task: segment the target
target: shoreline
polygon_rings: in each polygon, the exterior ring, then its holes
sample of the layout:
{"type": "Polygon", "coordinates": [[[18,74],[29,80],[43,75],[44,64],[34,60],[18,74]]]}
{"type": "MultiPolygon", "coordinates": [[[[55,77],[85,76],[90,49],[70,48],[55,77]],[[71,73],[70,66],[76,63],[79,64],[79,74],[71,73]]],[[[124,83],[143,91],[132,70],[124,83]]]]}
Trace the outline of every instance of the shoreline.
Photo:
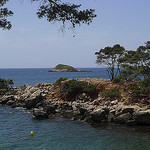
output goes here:
{"type": "MultiPolygon", "coordinates": [[[[30,86],[26,84],[20,87],[14,87],[14,94],[7,94],[0,98],[0,104],[4,105],[8,105],[13,108],[18,107],[23,107],[27,109],[33,109],[33,115],[35,119],[44,119],[52,117],[61,117],[68,118],[74,120],[81,120],[87,122],[92,125],[97,124],[106,123],[110,123],[125,124],[130,126],[139,125],[150,125],[150,109],[146,105],[142,105],[139,103],[126,103],[126,101],[121,101],[126,97],[117,98],[112,100],[103,98],[99,93],[97,97],[93,99],[85,93],[77,95],[76,100],[72,101],[68,101],[63,99],[59,97],[59,88],[53,89],[53,84],[39,83],[33,86],[30,86]]],[[[77,80],[88,82],[91,84],[95,84],[100,91],[105,87],[106,88],[114,86],[109,80],[105,79],[100,79],[95,78],[91,79],[79,79],[77,80]]]]}

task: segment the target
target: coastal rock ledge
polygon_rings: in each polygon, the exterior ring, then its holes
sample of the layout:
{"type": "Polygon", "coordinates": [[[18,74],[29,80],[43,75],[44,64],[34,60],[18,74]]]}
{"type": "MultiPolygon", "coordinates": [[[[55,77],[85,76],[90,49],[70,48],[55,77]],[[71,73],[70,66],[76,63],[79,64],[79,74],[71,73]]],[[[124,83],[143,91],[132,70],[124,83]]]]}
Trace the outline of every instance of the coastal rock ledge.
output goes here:
{"type": "MultiPolygon", "coordinates": [[[[143,107],[138,104],[127,104],[119,100],[119,98],[114,100],[107,100],[103,98],[100,94],[93,99],[85,93],[76,96],[74,101],[63,100],[62,98],[58,96],[59,92],[58,87],[55,91],[53,84],[39,83],[34,86],[30,86],[26,84],[20,87],[14,87],[13,93],[8,93],[5,95],[0,97],[0,105],[8,105],[12,107],[22,107],[33,110],[33,117],[36,119],[44,119],[52,117],[63,117],[68,118],[74,120],[82,120],[87,122],[93,125],[98,124],[112,122],[129,125],[150,125],[150,108],[143,106],[143,107]]],[[[100,79],[96,79],[100,82],[100,87],[102,87],[102,83],[107,83],[104,85],[112,85],[108,80],[100,79]]],[[[93,82],[89,78],[89,82],[93,82]]]]}

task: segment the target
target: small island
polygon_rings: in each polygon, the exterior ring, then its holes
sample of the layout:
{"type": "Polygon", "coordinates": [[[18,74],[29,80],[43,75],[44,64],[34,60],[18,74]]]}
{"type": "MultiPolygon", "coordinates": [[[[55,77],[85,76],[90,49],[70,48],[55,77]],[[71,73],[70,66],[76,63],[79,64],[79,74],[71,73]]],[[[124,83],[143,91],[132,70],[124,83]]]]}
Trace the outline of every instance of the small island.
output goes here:
{"type": "Polygon", "coordinates": [[[49,72],[88,72],[86,70],[76,69],[74,67],[67,65],[62,64],[58,64],[57,66],[48,71],[49,72]]]}

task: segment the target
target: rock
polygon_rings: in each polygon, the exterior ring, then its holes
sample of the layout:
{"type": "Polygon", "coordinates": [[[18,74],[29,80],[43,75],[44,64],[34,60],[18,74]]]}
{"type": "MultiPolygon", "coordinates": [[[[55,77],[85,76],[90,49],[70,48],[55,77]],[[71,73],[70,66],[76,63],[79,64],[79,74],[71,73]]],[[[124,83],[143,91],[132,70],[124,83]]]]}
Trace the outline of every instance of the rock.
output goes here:
{"type": "Polygon", "coordinates": [[[116,105],[118,102],[118,100],[113,100],[115,101],[111,101],[111,105],[116,105]]]}
{"type": "Polygon", "coordinates": [[[116,110],[111,110],[109,113],[108,118],[108,122],[115,122],[113,121],[117,119],[116,118],[115,114],[116,110]]]}
{"type": "Polygon", "coordinates": [[[93,104],[98,106],[99,105],[102,103],[97,99],[93,101],[93,104]]]}
{"type": "Polygon", "coordinates": [[[136,111],[134,115],[134,118],[138,124],[146,125],[150,125],[150,110],[145,110],[147,111],[136,111]]]}
{"type": "Polygon", "coordinates": [[[25,100],[25,107],[28,109],[34,108],[38,103],[42,102],[45,97],[43,98],[40,94],[40,92],[38,93],[35,94],[35,93],[31,95],[28,99],[25,100]]]}
{"type": "Polygon", "coordinates": [[[41,102],[40,102],[36,104],[35,108],[38,108],[43,107],[44,104],[41,102]]]}
{"type": "Polygon", "coordinates": [[[130,120],[132,117],[132,116],[129,112],[127,113],[122,114],[118,116],[117,116],[115,120],[114,119],[115,122],[123,124],[130,120]]]}
{"type": "Polygon", "coordinates": [[[48,114],[44,111],[41,109],[34,108],[33,111],[33,118],[38,119],[43,119],[48,118],[48,114]]]}
{"type": "Polygon", "coordinates": [[[75,99],[75,101],[79,100],[85,102],[90,101],[90,97],[86,95],[88,94],[84,93],[81,93],[83,94],[78,94],[75,99]]]}
{"type": "Polygon", "coordinates": [[[107,108],[100,108],[102,109],[98,109],[92,112],[91,115],[91,119],[92,121],[101,123],[102,122],[107,122],[108,120],[109,109],[107,108]]]}
{"type": "Polygon", "coordinates": [[[116,112],[115,115],[117,116],[128,113],[133,114],[134,112],[134,108],[132,107],[131,107],[122,106],[118,107],[116,112]]]}
{"type": "Polygon", "coordinates": [[[14,100],[10,100],[5,104],[10,105],[12,105],[14,102],[14,100]]]}
{"type": "Polygon", "coordinates": [[[24,107],[25,109],[25,103],[20,101],[15,101],[11,106],[12,108],[19,107],[24,107]]]}
{"type": "Polygon", "coordinates": [[[87,110],[86,108],[80,107],[79,110],[80,114],[83,115],[84,115],[87,110]]]}
{"type": "Polygon", "coordinates": [[[133,114],[134,110],[134,108],[132,107],[125,107],[127,108],[122,108],[122,114],[127,113],[133,114]]]}
{"type": "Polygon", "coordinates": [[[22,91],[26,91],[25,90],[30,88],[31,86],[27,84],[22,85],[20,88],[22,91]]]}
{"type": "Polygon", "coordinates": [[[5,95],[3,96],[2,96],[0,100],[0,104],[5,104],[10,100],[14,100],[14,96],[12,95],[5,95]]]}
{"type": "Polygon", "coordinates": [[[70,105],[67,103],[61,103],[60,105],[60,109],[63,113],[64,112],[67,110],[73,110],[73,109],[72,105],[70,105]]]}
{"type": "Polygon", "coordinates": [[[128,120],[126,123],[126,125],[130,126],[134,126],[138,124],[137,123],[135,120],[128,120]]]}
{"type": "Polygon", "coordinates": [[[57,106],[55,105],[46,105],[43,109],[48,115],[51,114],[53,114],[57,112],[55,111],[57,106]]]}

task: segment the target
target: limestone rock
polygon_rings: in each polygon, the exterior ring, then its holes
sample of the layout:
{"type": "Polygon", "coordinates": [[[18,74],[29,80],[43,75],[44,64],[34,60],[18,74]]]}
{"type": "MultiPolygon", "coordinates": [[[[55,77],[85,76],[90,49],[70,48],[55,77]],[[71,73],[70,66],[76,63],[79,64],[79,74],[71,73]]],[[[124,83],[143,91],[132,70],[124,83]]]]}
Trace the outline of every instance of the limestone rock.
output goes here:
{"type": "Polygon", "coordinates": [[[38,109],[37,108],[33,109],[33,117],[36,119],[43,119],[48,118],[48,114],[44,111],[42,109],[38,109]]]}
{"type": "Polygon", "coordinates": [[[109,109],[107,108],[102,108],[98,109],[94,111],[91,113],[91,117],[92,121],[96,122],[100,122],[98,123],[103,122],[107,122],[108,120],[109,109]]]}
{"type": "Polygon", "coordinates": [[[139,111],[135,112],[134,118],[137,122],[138,124],[149,125],[150,125],[150,110],[146,110],[148,111],[139,111]]]}

